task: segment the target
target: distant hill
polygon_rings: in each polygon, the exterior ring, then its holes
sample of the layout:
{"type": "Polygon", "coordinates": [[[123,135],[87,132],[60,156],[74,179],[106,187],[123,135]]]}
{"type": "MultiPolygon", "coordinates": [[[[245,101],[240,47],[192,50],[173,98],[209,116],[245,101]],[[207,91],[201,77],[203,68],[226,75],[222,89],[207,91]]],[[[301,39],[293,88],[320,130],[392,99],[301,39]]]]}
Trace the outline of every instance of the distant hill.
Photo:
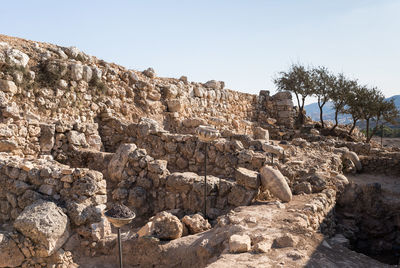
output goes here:
{"type": "MultiPolygon", "coordinates": [[[[306,105],[305,108],[307,115],[311,117],[314,121],[319,121],[320,112],[319,110],[318,103],[311,103],[313,104],[306,105]]],[[[329,102],[324,105],[323,110],[323,116],[324,120],[329,120],[334,121],[335,113],[332,102],[329,102]]],[[[340,123],[344,124],[351,123],[351,116],[346,114],[339,114],[338,118],[340,123]]],[[[400,111],[400,95],[395,95],[385,99],[388,100],[394,99],[395,104],[398,110],[399,109],[400,111]]]]}

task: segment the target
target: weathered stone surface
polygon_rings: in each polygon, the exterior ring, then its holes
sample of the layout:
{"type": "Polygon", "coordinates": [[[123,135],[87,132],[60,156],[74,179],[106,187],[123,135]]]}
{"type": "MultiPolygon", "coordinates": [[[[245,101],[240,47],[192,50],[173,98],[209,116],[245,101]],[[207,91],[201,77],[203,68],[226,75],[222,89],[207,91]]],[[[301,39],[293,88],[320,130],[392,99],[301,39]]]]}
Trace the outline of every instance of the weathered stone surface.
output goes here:
{"type": "Polygon", "coordinates": [[[187,192],[191,189],[194,182],[200,181],[201,179],[197,174],[190,172],[178,173],[180,172],[175,172],[168,176],[166,184],[166,189],[170,191],[177,192],[187,192]]]}
{"type": "Polygon", "coordinates": [[[147,222],[144,226],[139,229],[139,231],[137,231],[137,235],[140,237],[147,236],[151,236],[153,234],[154,230],[153,226],[153,222],[149,221],[151,222],[147,222]]]}
{"type": "Polygon", "coordinates": [[[15,94],[18,92],[18,88],[17,87],[13,81],[4,80],[0,80],[0,91],[7,92],[8,92],[14,95],[15,94]]]}
{"type": "Polygon", "coordinates": [[[71,79],[77,81],[81,80],[83,77],[83,65],[81,64],[72,64],[70,67],[70,71],[71,79]]]}
{"type": "Polygon", "coordinates": [[[0,140],[0,152],[10,152],[14,150],[18,147],[18,144],[14,141],[10,139],[5,139],[7,140],[0,140]]]}
{"type": "Polygon", "coordinates": [[[305,193],[306,194],[311,194],[312,192],[312,187],[310,183],[308,182],[302,182],[298,184],[294,187],[294,192],[297,194],[305,193]]]}
{"type": "Polygon", "coordinates": [[[238,184],[243,186],[249,189],[258,189],[258,188],[260,184],[259,173],[255,171],[249,170],[245,168],[239,167],[240,168],[236,169],[235,176],[236,181],[238,184]]]}
{"type": "Polygon", "coordinates": [[[353,162],[353,163],[359,172],[360,171],[362,170],[362,165],[357,154],[354,152],[350,151],[343,153],[343,158],[346,159],[348,159],[353,162]]]}
{"type": "Polygon", "coordinates": [[[61,247],[69,237],[69,222],[68,218],[60,208],[52,202],[40,200],[25,208],[21,214],[17,218],[14,223],[14,227],[23,234],[31,239],[40,246],[40,256],[45,257],[49,256],[61,247]]]}
{"type": "Polygon", "coordinates": [[[262,148],[265,152],[274,154],[279,157],[281,157],[284,153],[284,149],[282,147],[273,145],[267,143],[263,143],[262,146],[262,148]]]}
{"type": "Polygon", "coordinates": [[[50,153],[54,145],[55,125],[53,124],[42,124],[40,125],[41,131],[40,142],[40,146],[43,153],[50,153]]]}
{"type": "Polygon", "coordinates": [[[0,267],[16,267],[20,265],[21,265],[25,258],[15,242],[10,236],[5,233],[0,233],[0,267]]]}
{"type": "Polygon", "coordinates": [[[269,140],[269,131],[260,127],[256,127],[254,130],[254,138],[257,139],[265,140],[267,143],[269,140]]]}
{"type": "Polygon", "coordinates": [[[274,239],[273,246],[273,247],[277,248],[294,247],[296,244],[296,238],[294,237],[290,234],[284,234],[274,239]]]}
{"type": "Polygon", "coordinates": [[[6,51],[6,62],[14,66],[19,66],[26,67],[30,59],[28,55],[19,50],[12,48],[11,48],[6,51]]]}
{"type": "Polygon", "coordinates": [[[108,167],[108,174],[111,179],[117,181],[121,179],[122,173],[128,160],[128,156],[131,152],[135,151],[137,147],[136,145],[132,143],[133,144],[121,144],[120,146],[110,161],[108,167]]]}
{"type": "Polygon", "coordinates": [[[87,146],[86,139],[84,133],[80,133],[76,131],[72,130],[67,133],[67,137],[70,144],[77,146],[87,146]]]}
{"type": "Polygon", "coordinates": [[[292,193],[284,177],[280,171],[271,167],[267,166],[263,166],[260,171],[261,177],[261,184],[264,189],[268,189],[272,194],[280,199],[285,202],[290,202],[292,199],[292,193]]]}
{"type": "Polygon", "coordinates": [[[89,203],[79,203],[74,201],[70,201],[72,202],[67,203],[67,213],[72,222],[77,226],[82,225],[88,222],[99,222],[101,219],[101,212],[105,209],[105,205],[101,205],[95,206],[89,203]]]}
{"type": "Polygon", "coordinates": [[[173,215],[170,213],[164,211],[159,213],[155,215],[152,221],[153,222],[154,234],[157,237],[161,239],[168,239],[168,240],[180,238],[181,237],[183,232],[183,228],[182,224],[177,217],[173,215]]]}
{"type": "Polygon", "coordinates": [[[152,78],[156,77],[156,74],[153,68],[149,68],[145,70],[144,69],[143,74],[150,78],[152,78]]]}
{"type": "Polygon", "coordinates": [[[175,99],[170,99],[172,100],[167,100],[168,111],[171,112],[180,112],[183,108],[184,107],[182,101],[183,100],[175,99]]]}
{"type": "Polygon", "coordinates": [[[158,174],[162,174],[166,171],[168,162],[165,160],[156,160],[152,161],[147,164],[148,170],[150,172],[158,174]]]}
{"type": "Polygon", "coordinates": [[[249,251],[251,248],[251,240],[249,236],[247,235],[232,235],[229,240],[229,251],[232,253],[241,253],[249,251]]]}
{"type": "Polygon", "coordinates": [[[203,218],[203,216],[199,214],[196,214],[192,215],[188,215],[184,217],[183,216],[182,223],[185,224],[188,229],[190,234],[194,234],[202,232],[210,229],[212,227],[211,226],[207,220],[203,218]]]}

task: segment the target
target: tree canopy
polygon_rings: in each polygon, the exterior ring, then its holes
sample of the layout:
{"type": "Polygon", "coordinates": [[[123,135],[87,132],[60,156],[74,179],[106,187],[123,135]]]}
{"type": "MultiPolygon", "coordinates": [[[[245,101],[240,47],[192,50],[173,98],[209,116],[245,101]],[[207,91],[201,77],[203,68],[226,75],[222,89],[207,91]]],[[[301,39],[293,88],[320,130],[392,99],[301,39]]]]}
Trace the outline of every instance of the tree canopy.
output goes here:
{"type": "Polygon", "coordinates": [[[322,66],[316,67],[306,67],[300,64],[292,64],[288,71],[279,72],[278,77],[273,80],[279,91],[291,91],[296,97],[298,108],[298,123],[304,124],[304,106],[306,98],[312,96],[317,97],[322,128],[324,128],[325,124],[323,118],[323,107],[328,101],[332,101],[335,111],[335,123],[331,130],[332,132],[338,125],[338,114],[349,114],[352,118],[352,125],[349,131],[350,136],[360,119],[366,121],[366,138],[368,143],[376,132],[378,127],[379,123],[384,124],[384,122],[393,122],[399,117],[399,113],[393,101],[386,101],[381,91],[375,87],[369,87],[366,85],[360,85],[357,80],[347,78],[343,73],[335,74],[331,73],[327,68],[322,66]],[[370,126],[371,121],[375,122],[375,128],[371,133],[370,126]]]}

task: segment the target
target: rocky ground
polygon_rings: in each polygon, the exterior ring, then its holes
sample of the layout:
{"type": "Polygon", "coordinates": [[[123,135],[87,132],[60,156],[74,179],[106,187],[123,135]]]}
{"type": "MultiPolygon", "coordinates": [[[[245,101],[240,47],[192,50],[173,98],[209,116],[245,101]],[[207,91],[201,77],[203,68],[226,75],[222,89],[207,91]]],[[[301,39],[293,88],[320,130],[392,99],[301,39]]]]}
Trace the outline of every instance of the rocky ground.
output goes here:
{"type": "Polygon", "coordinates": [[[117,204],[125,205],[122,215],[129,215],[129,208],[137,217],[122,228],[125,267],[382,267],[399,262],[400,234],[400,205],[398,181],[400,174],[400,149],[396,147],[385,148],[376,143],[366,144],[358,131],[352,136],[345,135],[346,127],[340,125],[333,134],[310,120],[303,126],[295,126],[295,111],[290,93],[284,91],[270,97],[269,91],[261,91],[258,96],[225,89],[223,81],[191,82],[183,76],[178,79],[158,77],[152,68],[140,72],[98,59],[72,47],[63,47],[0,35],[0,267],[115,267],[117,262],[116,230],[104,216],[104,212],[117,204]],[[204,181],[204,163],[207,163],[207,182],[204,181]]]}

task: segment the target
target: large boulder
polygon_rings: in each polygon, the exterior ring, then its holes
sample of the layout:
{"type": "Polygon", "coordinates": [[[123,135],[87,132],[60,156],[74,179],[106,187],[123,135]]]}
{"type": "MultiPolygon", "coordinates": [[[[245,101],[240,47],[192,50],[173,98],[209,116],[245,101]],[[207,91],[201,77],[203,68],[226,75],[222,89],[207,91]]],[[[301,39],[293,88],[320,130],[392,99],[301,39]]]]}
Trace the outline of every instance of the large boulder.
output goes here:
{"type": "Polygon", "coordinates": [[[183,232],[183,226],[179,219],[177,217],[172,214],[165,211],[164,211],[155,215],[152,221],[153,225],[154,235],[160,239],[166,239],[170,240],[179,238],[182,236],[183,232]]]}
{"type": "Polygon", "coordinates": [[[18,247],[15,241],[8,236],[8,235],[1,233],[0,234],[0,267],[16,267],[21,265],[25,258],[24,256],[18,247]]]}
{"type": "Polygon", "coordinates": [[[65,215],[61,208],[54,203],[49,201],[40,200],[25,208],[21,214],[17,218],[14,223],[14,227],[24,235],[29,238],[37,244],[39,249],[37,254],[42,257],[46,257],[51,255],[55,252],[65,243],[69,236],[69,221],[67,215],[65,215]]]}
{"type": "Polygon", "coordinates": [[[182,223],[185,224],[188,229],[190,234],[194,234],[206,231],[207,230],[211,229],[211,226],[207,220],[203,218],[203,216],[197,213],[197,214],[192,215],[188,215],[186,216],[182,219],[182,223]]]}
{"type": "Polygon", "coordinates": [[[135,144],[131,143],[132,144],[121,144],[112,158],[109,163],[108,168],[108,174],[111,179],[112,180],[117,181],[121,180],[123,171],[128,160],[128,157],[131,152],[135,151],[137,147],[135,144]]]}
{"type": "Polygon", "coordinates": [[[285,202],[290,202],[292,199],[292,193],[284,177],[280,171],[272,167],[266,165],[260,169],[261,179],[261,184],[263,189],[268,189],[272,194],[280,199],[285,202]]]}

